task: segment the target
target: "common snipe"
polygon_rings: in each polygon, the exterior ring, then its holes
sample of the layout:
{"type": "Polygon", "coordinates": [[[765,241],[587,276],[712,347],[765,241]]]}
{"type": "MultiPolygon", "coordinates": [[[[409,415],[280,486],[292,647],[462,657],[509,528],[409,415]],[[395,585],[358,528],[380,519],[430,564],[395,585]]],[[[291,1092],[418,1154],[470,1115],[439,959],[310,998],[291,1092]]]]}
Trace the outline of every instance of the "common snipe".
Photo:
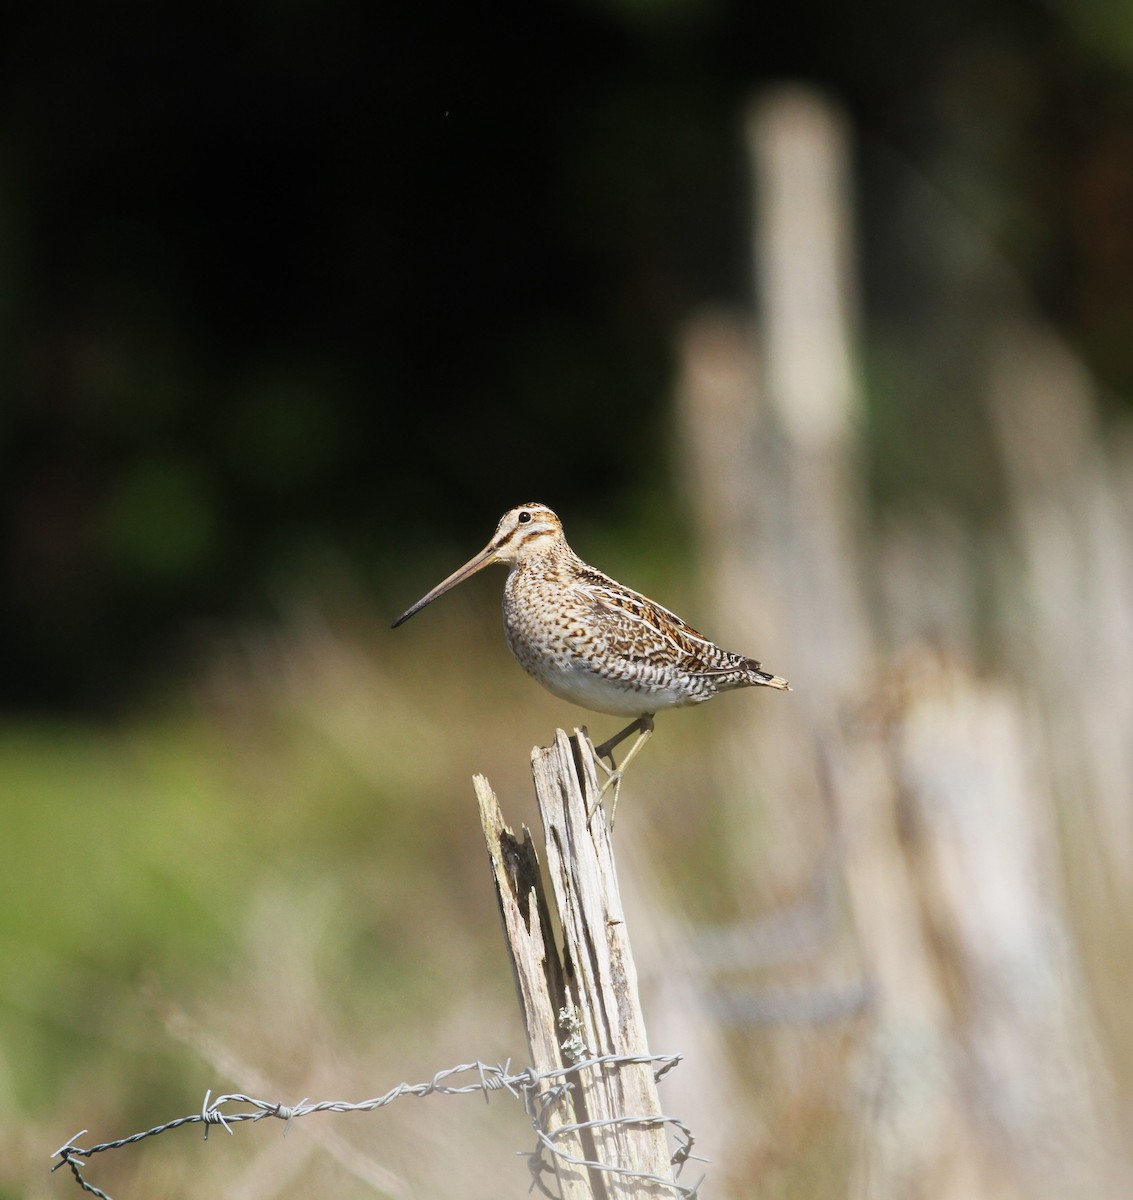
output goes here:
{"type": "Polygon", "coordinates": [[[594,751],[598,760],[609,757],[611,766],[600,796],[613,782],[615,790],[611,822],[622,774],[653,732],[653,716],[659,710],[701,703],[725,691],[761,685],[789,691],[788,681],[764,670],[759,662],[718,647],[671,612],[583,562],[567,544],[559,517],[543,504],[529,502],[504,514],[491,541],[482,551],[411,606],[392,625],[396,628],[438,597],[488,565],[501,562],[510,566],[503,597],[504,626],[509,647],[523,668],[554,695],[600,713],[633,717],[634,721],[594,751]],[[618,770],[611,751],[635,731],[639,736],[618,770]]]}

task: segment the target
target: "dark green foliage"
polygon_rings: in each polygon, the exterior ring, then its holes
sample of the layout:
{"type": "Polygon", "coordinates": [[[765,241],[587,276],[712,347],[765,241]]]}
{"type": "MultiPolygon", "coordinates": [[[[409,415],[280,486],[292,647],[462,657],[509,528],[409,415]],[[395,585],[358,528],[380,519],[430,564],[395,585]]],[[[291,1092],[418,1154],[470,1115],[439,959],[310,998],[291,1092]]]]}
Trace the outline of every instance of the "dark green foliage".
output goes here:
{"type": "MultiPolygon", "coordinates": [[[[103,706],[174,663],[196,620],[247,610],[328,550],[375,574],[438,531],[473,544],[510,503],[538,497],[581,520],[665,489],[670,350],[678,322],[705,303],[749,304],[747,195],[737,125],[749,95],[783,76],[812,80],[847,104],[866,161],[879,147],[935,182],[1013,261],[1044,307],[1083,344],[1101,375],[1126,394],[1133,390],[1133,245],[1128,236],[1133,153],[1129,46],[1087,13],[1010,1],[933,6],[809,2],[769,14],[746,0],[687,0],[496,6],[293,4],[43,4],[8,19],[0,50],[0,452],[3,456],[2,699],[10,704],[103,706]]],[[[903,202],[880,175],[862,174],[867,316],[934,323],[941,305],[920,287],[912,247],[893,245],[903,202]]],[[[886,489],[910,482],[898,465],[925,426],[914,411],[883,416],[886,489]]],[[[914,348],[925,375],[912,389],[933,407],[938,361],[914,348]]]]}

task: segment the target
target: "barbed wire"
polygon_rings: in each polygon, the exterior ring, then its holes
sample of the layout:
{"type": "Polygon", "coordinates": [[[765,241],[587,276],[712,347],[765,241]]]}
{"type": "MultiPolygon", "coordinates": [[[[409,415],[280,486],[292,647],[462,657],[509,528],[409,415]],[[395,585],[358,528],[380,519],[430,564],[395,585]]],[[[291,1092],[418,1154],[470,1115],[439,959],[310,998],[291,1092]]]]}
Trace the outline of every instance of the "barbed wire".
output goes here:
{"type": "Polygon", "coordinates": [[[556,1107],[574,1085],[569,1078],[587,1069],[610,1065],[655,1064],[654,1077],[658,1083],[682,1060],[680,1055],[609,1055],[598,1056],[542,1073],[530,1068],[513,1074],[510,1060],[496,1066],[477,1061],[438,1071],[430,1081],[413,1084],[403,1082],[382,1095],[359,1102],[329,1100],[311,1103],[308,1097],[293,1105],[261,1100],[242,1093],[225,1093],[212,1099],[211,1089],[206,1091],[201,1110],[119,1139],[83,1148],[74,1143],[89,1131],[80,1130],[50,1156],[57,1161],[51,1171],[67,1166],[82,1190],[103,1200],[113,1199],[84,1177],[83,1170],[95,1155],[129,1146],[187,1125],[203,1125],[205,1141],[212,1126],[219,1126],[234,1137],[234,1125],[271,1118],[283,1120],[285,1137],[296,1119],[321,1112],[372,1112],[406,1096],[484,1094],[487,1101],[492,1092],[506,1091],[515,1098],[522,1099],[538,1139],[535,1150],[527,1155],[533,1187],[554,1200],[558,1195],[547,1187],[543,1177],[555,1173],[555,1162],[626,1177],[667,1188],[683,1200],[696,1200],[702,1179],[690,1187],[668,1178],[570,1154],[558,1142],[572,1135],[599,1128],[668,1126],[680,1142],[671,1160],[677,1175],[692,1156],[694,1138],[687,1125],[675,1118],[662,1115],[615,1117],[549,1126],[556,1107]],[[476,1079],[459,1085],[448,1081],[474,1072],[476,1079]]]}

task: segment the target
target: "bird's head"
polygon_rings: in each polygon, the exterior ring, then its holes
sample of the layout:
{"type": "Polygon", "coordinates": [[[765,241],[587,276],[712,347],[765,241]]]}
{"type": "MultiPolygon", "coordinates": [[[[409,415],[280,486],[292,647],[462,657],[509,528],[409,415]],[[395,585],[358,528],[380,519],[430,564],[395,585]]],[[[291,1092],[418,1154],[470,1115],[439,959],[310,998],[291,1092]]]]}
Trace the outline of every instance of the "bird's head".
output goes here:
{"type": "Polygon", "coordinates": [[[562,525],[556,514],[543,504],[533,502],[509,510],[501,519],[492,539],[481,552],[430,591],[396,620],[393,624],[395,628],[450,589],[487,566],[497,563],[514,564],[529,556],[552,548],[563,539],[562,525]]]}

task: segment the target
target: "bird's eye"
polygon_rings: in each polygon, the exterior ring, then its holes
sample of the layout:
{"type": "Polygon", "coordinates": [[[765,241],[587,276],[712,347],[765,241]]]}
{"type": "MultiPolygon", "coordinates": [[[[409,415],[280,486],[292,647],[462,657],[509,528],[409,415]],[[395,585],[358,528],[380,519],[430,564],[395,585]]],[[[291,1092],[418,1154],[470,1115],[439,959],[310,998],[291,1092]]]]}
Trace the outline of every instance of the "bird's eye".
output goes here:
{"type": "Polygon", "coordinates": [[[518,519],[519,523],[526,523],[530,522],[532,518],[532,514],[525,510],[518,513],[518,519]]]}

